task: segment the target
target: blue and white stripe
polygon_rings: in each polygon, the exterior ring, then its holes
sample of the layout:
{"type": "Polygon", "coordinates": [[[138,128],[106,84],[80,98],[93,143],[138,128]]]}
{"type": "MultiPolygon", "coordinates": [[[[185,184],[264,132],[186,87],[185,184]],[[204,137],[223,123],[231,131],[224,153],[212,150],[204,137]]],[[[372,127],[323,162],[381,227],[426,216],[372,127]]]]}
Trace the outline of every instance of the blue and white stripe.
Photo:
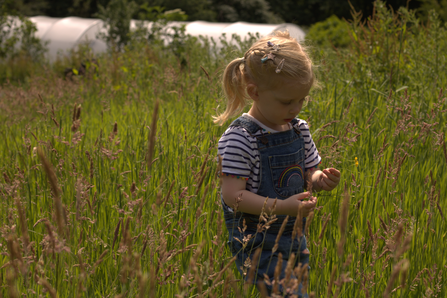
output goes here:
{"type": "MultiPolygon", "coordinates": [[[[218,144],[218,155],[222,155],[222,172],[226,174],[241,176],[247,178],[246,189],[254,193],[257,193],[259,185],[260,155],[257,146],[257,141],[255,137],[263,133],[259,131],[252,137],[244,128],[238,127],[229,127],[221,137],[218,144]]],[[[296,126],[301,132],[304,138],[305,146],[305,164],[306,170],[315,167],[321,162],[321,158],[311,136],[307,122],[299,118],[296,126]]],[[[243,116],[248,117],[262,128],[267,132],[273,133],[277,132],[267,127],[248,114],[244,113],[243,116]]]]}

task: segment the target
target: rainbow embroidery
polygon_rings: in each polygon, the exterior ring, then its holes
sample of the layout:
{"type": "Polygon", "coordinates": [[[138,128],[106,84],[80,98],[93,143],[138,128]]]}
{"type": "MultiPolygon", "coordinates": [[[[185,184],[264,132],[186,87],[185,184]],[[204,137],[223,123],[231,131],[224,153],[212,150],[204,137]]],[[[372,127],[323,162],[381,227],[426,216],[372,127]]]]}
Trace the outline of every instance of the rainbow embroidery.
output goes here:
{"type": "Polygon", "coordinates": [[[294,176],[299,176],[301,179],[303,176],[303,172],[302,168],[298,165],[294,165],[287,168],[280,174],[278,182],[278,187],[280,188],[286,186],[290,185],[289,184],[290,179],[294,176]],[[284,183],[287,178],[287,181],[285,186],[284,183]]]}

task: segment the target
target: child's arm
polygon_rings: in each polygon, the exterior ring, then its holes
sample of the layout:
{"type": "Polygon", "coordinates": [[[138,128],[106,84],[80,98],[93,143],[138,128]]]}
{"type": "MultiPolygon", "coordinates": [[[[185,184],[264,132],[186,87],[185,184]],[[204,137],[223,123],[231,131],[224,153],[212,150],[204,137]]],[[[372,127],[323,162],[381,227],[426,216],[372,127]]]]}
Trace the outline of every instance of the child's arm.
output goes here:
{"type": "Polygon", "coordinates": [[[306,173],[310,179],[312,183],[312,189],[318,192],[322,190],[330,191],[338,185],[340,181],[340,171],[334,168],[329,168],[322,170],[322,171],[316,168],[312,168],[306,173]]]}
{"type": "MultiPolygon", "coordinates": [[[[224,202],[230,207],[239,211],[246,213],[260,215],[266,198],[246,190],[246,181],[244,180],[229,176],[222,176],[222,194],[224,202]],[[237,202],[238,197],[240,199],[238,203],[237,202]]],[[[290,197],[284,200],[277,200],[276,206],[274,214],[281,215],[297,216],[298,209],[301,205],[302,216],[307,216],[315,207],[318,199],[314,197],[309,198],[310,194],[309,192],[305,192],[290,197]],[[303,201],[308,198],[310,200],[303,201]]],[[[265,212],[272,207],[275,199],[273,198],[269,198],[265,207],[265,212]]]]}

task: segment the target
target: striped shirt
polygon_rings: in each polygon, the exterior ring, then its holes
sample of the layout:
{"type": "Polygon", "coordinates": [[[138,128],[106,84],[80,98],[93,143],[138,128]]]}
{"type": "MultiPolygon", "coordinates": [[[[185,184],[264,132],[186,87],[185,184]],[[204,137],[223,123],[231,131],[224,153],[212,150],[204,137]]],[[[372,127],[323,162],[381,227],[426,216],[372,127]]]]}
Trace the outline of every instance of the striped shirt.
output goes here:
{"type": "MultiPolygon", "coordinates": [[[[244,112],[243,116],[257,123],[264,131],[257,131],[253,136],[245,129],[241,127],[229,127],[221,137],[218,144],[218,155],[222,156],[222,173],[248,178],[246,184],[246,189],[253,193],[257,193],[260,181],[259,177],[260,165],[260,155],[257,146],[257,140],[255,137],[264,133],[273,133],[277,132],[264,125],[248,114],[244,112]]],[[[307,122],[298,118],[298,123],[294,126],[299,129],[304,139],[305,147],[305,166],[306,170],[317,166],[321,162],[321,158],[311,136],[307,122]]]]}

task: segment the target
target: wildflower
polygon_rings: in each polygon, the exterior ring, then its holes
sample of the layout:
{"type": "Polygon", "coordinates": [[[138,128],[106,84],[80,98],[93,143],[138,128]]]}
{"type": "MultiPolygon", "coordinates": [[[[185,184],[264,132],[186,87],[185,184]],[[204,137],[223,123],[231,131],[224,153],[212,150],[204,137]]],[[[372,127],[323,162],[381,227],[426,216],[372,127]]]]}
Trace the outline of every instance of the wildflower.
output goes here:
{"type": "Polygon", "coordinates": [[[355,166],[358,167],[359,163],[357,157],[355,157],[355,166]]]}

